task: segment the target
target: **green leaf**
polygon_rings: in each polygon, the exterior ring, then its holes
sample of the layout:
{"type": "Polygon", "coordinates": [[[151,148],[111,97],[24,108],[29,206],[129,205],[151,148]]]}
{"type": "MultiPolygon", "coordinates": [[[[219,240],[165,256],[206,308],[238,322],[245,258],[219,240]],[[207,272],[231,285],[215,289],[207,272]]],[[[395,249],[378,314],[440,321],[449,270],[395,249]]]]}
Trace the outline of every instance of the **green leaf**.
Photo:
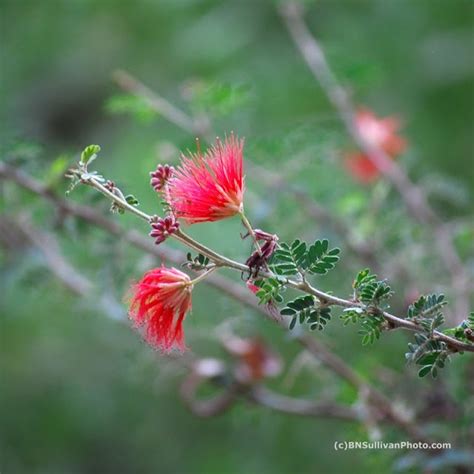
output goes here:
{"type": "MultiPolygon", "coordinates": [[[[311,314],[311,310],[315,308],[315,301],[313,297],[309,295],[305,295],[297,298],[292,301],[288,302],[286,307],[281,310],[280,314],[285,315],[292,315],[293,317],[292,324],[294,319],[296,322],[298,319],[300,324],[303,324],[307,318],[309,318],[311,314]]],[[[294,324],[291,326],[294,327],[294,324]]]]}
{"type": "Polygon", "coordinates": [[[355,295],[354,296],[366,305],[384,309],[387,307],[386,301],[391,297],[393,293],[390,287],[385,280],[378,281],[376,275],[371,275],[369,269],[365,269],[360,271],[359,271],[353,283],[353,287],[355,291],[355,295]]]}
{"type": "Polygon", "coordinates": [[[459,325],[453,328],[446,329],[442,332],[447,335],[452,336],[462,341],[470,343],[472,342],[472,339],[469,339],[467,336],[468,333],[474,331],[474,312],[471,312],[467,319],[463,320],[459,325]]]}
{"type": "Polygon", "coordinates": [[[209,258],[201,254],[199,254],[193,258],[191,252],[188,252],[186,256],[186,260],[188,260],[181,266],[185,266],[191,269],[198,271],[205,269],[209,263],[209,258]]]}
{"type": "Polygon", "coordinates": [[[364,285],[372,282],[376,280],[376,275],[374,275],[370,274],[370,271],[367,267],[366,269],[359,271],[353,283],[353,288],[357,290],[361,288],[364,285]]]}
{"type": "Polygon", "coordinates": [[[318,240],[308,248],[306,243],[298,239],[289,244],[283,242],[275,252],[271,261],[272,268],[277,274],[290,276],[307,271],[314,274],[325,274],[335,266],[339,258],[340,249],[336,248],[328,250],[329,244],[328,240],[318,240]]]}
{"type": "Polygon", "coordinates": [[[139,204],[139,202],[134,195],[130,194],[126,196],[125,195],[125,199],[127,203],[133,206],[138,206],[139,204]]]}
{"type": "Polygon", "coordinates": [[[289,276],[298,274],[306,259],[306,243],[297,239],[290,245],[286,243],[282,243],[279,248],[275,251],[271,261],[271,267],[277,274],[289,276]]]}
{"type": "Polygon", "coordinates": [[[427,375],[431,372],[432,368],[432,365],[426,365],[420,369],[418,373],[418,376],[421,378],[425,377],[427,375]]]}
{"type": "Polygon", "coordinates": [[[426,334],[420,333],[415,333],[415,338],[416,344],[410,343],[408,344],[409,352],[405,354],[407,361],[422,366],[418,374],[422,378],[430,372],[433,378],[437,377],[439,369],[443,369],[447,361],[449,361],[449,353],[446,344],[441,341],[427,337],[426,334]]]}
{"type": "Polygon", "coordinates": [[[379,306],[382,300],[389,298],[393,293],[389,285],[384,281],[373,281],[362,285],[359,289],[359,295],[360,299],[363,303],[368,304],[375,306],[379,306]]]}
{"type": "Polygon", "coordinates": [[[362,308],[358,307],[354,307],[352,308],[346,308],[341,315],[340,318],[343,322],[344,326],[348,325],[350,323],[356,323],[361,320],[362,317],[367,316],[367,313],[362,308]]]}
{"type": "Polygon", "coordinates": [[[317,306],[316,300],[311,295],[305,295],[297,298],[287,303],[287,306],[280,311],[280,314],[286,316],[292,316],[292,320],[289,327],[293,329],[298,321],[300,325],[307,323],[310,327],[310,330],[323,330],[331,317],[331,308],[324,306],[317,306]]]}
{"type": "Polygon", "coordinates": [[[431,294],[426,296],[424,295],[420,296],[417,301],[410,305],[408,311],[407,317],[411,319],[419,317],[420,318],[428,318],[434,314],[438,314],[440,309],[448,303],[445,300],[445,296],[442,294],[431,294]]]}
{"type": "Polygon", "coordinates": [[[99,145],[89,145],[83,150],[81,154],[80,163],[85,166],[86,166],[96,159],[99,152],[100,152],[101,148],[99,145]]]}
{"type": "Polygon", "coordinates": [[[335,248],[328,251],[329,243],[327,239],[315,241],[309,248],[307,254],[307,260],[306,265],[310,273],[324,274],[335,267],[335,266],[339,259],[340,248],[335,248]]]}
{"type": "Polygon", "coordinates": [[[414,320],[420,324],[420,325],[427,333],[432,334],[434,330],[440,327],[444,323],[445,319],[441,311],[441,310],[446,303],[445,298],[443,294],[431,294],[426,296],[422,295],[414,303],[409,306],[407,318],[414,320]]]}
{"type": "Polygon", "coordinates": [[[362,319],[361,324],[361,328],[359,332],[362,336],[362,345],[373,344],[376,340],[380,338],[381,333],[382,329],[382,325],[384,322],[384,317],[375,315],[371,315],[362,319]]]}
{"type": "Polygon", "coordinates": [[[307,321],[310,326],[310,330],[323,330],[331,318],[331,307],[321,307],[311,312],[310,316],[307,321]]]}
{"type": "Polygon", "coordinates": [[[255,281],[254,283],[259,289],[256,293],[256,295],[259,299],[259,304],[263,304],[280,303],[283,301],[283,297],[279,293],[284,290],[283,282],[276,278],[270,277],[272,278],[260,279],[255,281]]]}

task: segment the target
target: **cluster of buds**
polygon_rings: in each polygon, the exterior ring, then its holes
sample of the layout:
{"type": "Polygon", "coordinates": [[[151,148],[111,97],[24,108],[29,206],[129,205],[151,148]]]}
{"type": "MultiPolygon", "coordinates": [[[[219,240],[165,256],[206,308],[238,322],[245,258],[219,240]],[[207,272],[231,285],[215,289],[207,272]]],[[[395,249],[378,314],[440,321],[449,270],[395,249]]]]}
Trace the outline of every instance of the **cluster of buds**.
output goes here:
{"type": "Polygon", "coordinates": [[[155,216],[151,222],[152,229],[149,235],[153,238],[155,238],[155,242],[157,245],[161,243],[178,230],[180,225],[176,219],[174,215],[170,214],[163,218],[155,216]]]}
{"type": "MultiPolygon", "coordinates": [[[[246,262],[246,264],[250,270],[250,276],[256,277],[260,269],[268,264],[268,262],[275,250],[279,239],[277,235],[268,233],[259,229],[255,229],[254,232],[256,242],[263,241],[263,244],[253,252],[246,262]]],[[[249,237],[249,233],[248,233],[241,238],[249,237]]]]}
{"type": "Polygon", "coordinates": [[[150,183],[154,190],[158,192],[162,190],[173,174],[174,168],[167,164],[163,165],[159,164],[155,171],[149,173],[151,178],[150,183]]]}

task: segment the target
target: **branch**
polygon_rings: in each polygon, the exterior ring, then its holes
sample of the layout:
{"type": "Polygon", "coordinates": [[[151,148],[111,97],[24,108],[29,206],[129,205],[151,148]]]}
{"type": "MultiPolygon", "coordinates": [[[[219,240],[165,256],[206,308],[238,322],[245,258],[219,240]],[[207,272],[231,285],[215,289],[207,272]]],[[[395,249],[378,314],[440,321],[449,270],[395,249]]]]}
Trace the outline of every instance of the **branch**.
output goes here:
{"type": "MultiPolygon", "coordinates": [[[[251,269],[246,265],[230,259],[206,247],[202,244],[196,241],[179,229],[179,230],[170,236],[181,242],[206,256],[218,266],[231,268],[240,272],[252,273],[251,269]]],[[[288,286],[305,293],[315,296],[325,304],[347,308],[358,307],[364,309],[364,304],[348,300],[331,295],[320,290],[314,287],[304,280],[300,282],[285,278],[284,283],[288,286]]],[[[83,183],[97,189],[102,193],[110,198],[113,202],[126,209],[148,222],[151,222],[152,217],[130,205],[121,197],[109,191],[92,175],[88,175],[86,178],[82,177],[83,183]]],[[[391,329],[401,328],[416,332],[420,331],[423,332],[423,328],[419,324],[409,320],[401,318],[384,311],[380,311],[380,315],[384,317],[391,329]]],[[[448,347],[456,352],[463,351],[467,351],[474,352],[474,345],[460,341],[439,331],[435,330],[432,337],[446,343],[448,347]]],[[[267,271],[261,271],[260,275],[267,278],[277,276],[272,273],[267,271]]]]}
{"type": "Polygon", "coordinates": [[[331,402],[317,402],[285,396],[272,391],[262,386],[256,386],[251,389],[247,395],[248,399],[262,406],[284,413],[302,416],[336,418],[351,421],[362,421],[357,411],[353,408],[331,402]]]}
{"type": "Polygon", "coordinates": [[[452,235],[448,228],[439,218],[429,204],[421,188],[412,182],[404,171],[395,161],[391,160],[383,150],[371,144],[360,134],[356,125],[354,108],[345,89],[338,82],[326,59],[324,52],[319,43],[312,35],[303,19],[301,7],[294,3],[289,3],[280,7],[280,13],[293,40],[309,68],[338,113],[347,130],[359,147],[370,159],[373,163],[387,178],[398,192],[413,218],[431,228],[440,252],[441,259],[451,275],[453,287],[456,294],[455,302],[458,318],[464,319],[462,315],[467,315],[469,311],[469,277],[456,251],[452,235]]]}
{"type": "MultiPolygon", "coordinates": [[[[179,265],[184,259],[184,253],[169,248],[162,244],[158,247],[139,233],[133,230],[128,230],[89,207],[69,202],[57,196],[51,189],[24,173],[0,161],[0,178],[13,181],[18,185],[46,199],[62,212],[82,219],[102,229],[127,241],[132,245],[146,252],[179,265]]],[[[396,411],[389,400],[360,376],[340,358],[329,350],[320,341],[306,335],[294,338],[306,349],[332,371],[359,391],[368,394],[367,400],[373,403],[374,407],[390,419],[414,439],[421,440],[425,438],[418,428],[396,411]]],[[[240,285],[236,284],[221,276],[214,274],[204,281],[259,312],[267,317],[269,316],[264,307],[259,305],[254,295],[240,285]]],[[[237,264],[240,272],[242,267],[247,270],[245,265],[237,264]]],[[[280,321],[279,326],[286,330],[286,325],[280,321]]],[[[332,298],[328,294],[324,296],[332,298]]]]}
{"type": "Polygon", "coordinates": [[[13,234],[12,237],[17,241],[22,238],[39,249],[43,256],[48,267],[55,276],[73,293],[78,296],[85,296],[92,290],[93,286],[89,280],[78,272],[63,256],[60,251],[58,243],[54,236],[34,227],[25,219],[11,219],[5,216],[0,219],[0,230],[7,226],[13,234]]]}
{"type": "Polygon", "coordinates": [[[114,72],[113,77],[118,85],[124,90],[128,91],[133,90],[137,96],[141,98],[154,110],[176,126],[187,131],[200,135],[203,131],[201,126],[189,116],[162,97],[157,95],[146,86],[138,81],[132,76],[125,71],[119,70],[114,72]]]}
{"type": "MultiPolygon", "coordinates": [[[[159,251],[162,246],[156,246],[135,231],[126,231],[122,234],[122,227],[85,206],[75,206],[56,197],[54,193],[45,186],[5,163],[0,162],[0,177],[9,178],[26,188],[55,202],[62,210],[86,219],[116,235],[122,236],[131,243],[144,250],[175,262],[177,261],[177,255],[182,255],[182,253],[175,254],[172,260],[168,254],[168,249],[159,251]]],[[[245,265],[227,258],[207,248],[179,230],[173,237],[200,252],[218,265],[227,267],[242,272],[250,272],[249,268],[245,265]]],[[[312,286],[305,281],[299,282],[287,279],[286,284],[300,291],[310,294],[331,305],[343,307],[363,307],[359,303],[330,295],[312,286]]],[[[131,211],[139,217],[149,222],[151,216],[131,206],[125,201],[105,188],[90,175],[85,183],[97,189],[119,205],[131,211]]],[[[446,343],[452,350],[474,352],[474,345],[465,343],[435,330],[433,334],[435,338],[446,343]]],[[[421,327],[412,321],[400,318],[387,312],[380,313],[389,323],[393,329],[402,328],[414,331],[422,331],[421,327]]],[[[270,277],[275,275],[262,271],[261,276],[270,277]]]]}

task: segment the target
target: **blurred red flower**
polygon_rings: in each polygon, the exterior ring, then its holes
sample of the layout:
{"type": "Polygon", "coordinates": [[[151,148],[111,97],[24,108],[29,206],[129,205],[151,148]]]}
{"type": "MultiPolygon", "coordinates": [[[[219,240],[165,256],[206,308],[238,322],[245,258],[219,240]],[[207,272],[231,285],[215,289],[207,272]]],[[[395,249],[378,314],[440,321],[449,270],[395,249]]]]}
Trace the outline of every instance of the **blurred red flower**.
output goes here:
{"type": "Polygon", "coordinates": [[[240,382],[247,383],[254,383],[259,381],[264,378],[277,376],[281,372],[282,364],[279,356],[275,353],[259,338],[251,338],[245,339],[233,336],[234,337],[227,337],[223,342],[224,346],[228,352],[234,356],[239,362],[236,368],[236,375],[240,382]]]}
{"type": "Polygon", "coordinates": [[[243,142],[232,134],[222,143],[218,138],[215,145],[208,149],[204,156],[199,152],[188,156],[182,155],[181,165],[174,172],[168,183],[167,196],[171,208],[176,217],[182,218],[189,224],[204,222],[215,221],[233,216],[243,210],[244,179],[243,174],[243,142]]]}
{"type": "MultiPolygon", "coordinates": [[[[398,119],[394,117],[378,118],[371,110],[364,108],[360,108],[357,112],[355,119],[355,125],[359,133],[369,144],[382,150],[393,159],[402,153],[406,148],[406,141],[396,133],[400,127],[400,123],[398,119]]],[[[370,183],[380,176],[380,171],[368,156],[361,152],[352,152],[345,155],[345,166],[353,177],[363,183],[370,183]]]]}
{"type": "Polygon", "coordinates": [[[162,266],[146,273],[139,282],[133,285],[129,315],[137,327],[145,327],[145,338],[148,343],[166,353],[175,348],[181,350],[185,349],[183,328],[182,324],[186,314],[191,308],[191,299],[192,285],[189,276],[179,270],[162,266]]]}

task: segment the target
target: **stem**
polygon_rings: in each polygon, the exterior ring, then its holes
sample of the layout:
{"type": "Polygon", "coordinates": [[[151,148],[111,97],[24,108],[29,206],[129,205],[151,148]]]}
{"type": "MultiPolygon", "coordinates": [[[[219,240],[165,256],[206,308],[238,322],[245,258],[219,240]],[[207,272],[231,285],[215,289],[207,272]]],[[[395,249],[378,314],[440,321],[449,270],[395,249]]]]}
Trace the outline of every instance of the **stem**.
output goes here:
{"type": "Polygon", "coordinates": [[[215,271],[218,267],[216,266],[212,266],[214,267],[210,268],[200,275],[194,279],[190,281],[189,285],[194,285],[205,279],[208,275],[215,271]]]}
{"type": "Polygon", "coordinates": [[[263,259],[262,254],[263,256],[262,250],[252,226],[250,222],[247,218],[245,214],[243,208],[240,214],[241,218],[244,225],[247,229],[254,242],[255,247],[260,257],[262,257],[264,267],[267,272],[271,272],[267,262],[263,259]]]}
{"type": "MultiPolygon", "coordinates": [[[[210,259],[218,266],[225,266],[243,272],[250,272],[249,267],[219,254],[193,239],[179,229],[171,236],[179,241],[194,249],[210,259]]],[[[346,300],[326,293],[312,286],[306,281],[299,282],[288,279],[284,279],[284,284],[305,293],[313,295],[331,305],[343,307],[363,307],[362,303],[346,300]]],[[[92,176],[87,176],[81,180],[86,184],[95,188],[116,203],[146,221],[150,223],[151,216],[137,209],[129,204],[125,201],[108,190],[92,176]]],[[[463,351],[474,352],[474,344],[466,343],[445,334],[439,331],[433,331],[433,337],[446,343],[449,347],[455,351],[463,351]]],[[[415,322],[395,316],[387,312],[381,312],[381,315],[395,328],[402,328],[414,331],[422,331],[422,328],[415,322]]],[[[242,213],[242,220],[247,229],[255,235],[249,222],[242,213]]],[[[276,276],[268,270],[260,272],[260,275],[266,278],[276,276]]]]}
{"type": "Polygon", "coordinates": [[[243,210],[239,213],[243,224],[246,228],[248,231],[254,242],[254,244],[260,256],[262,253],[261,248],[255,233],[251,224],[247,218],[243,210]]]}
{"type": "Polygon", "coordinates": [[[199,252],[213,261],[217,264],[221,266],[225,266],[244,272],[249,271],[249,268],[245,265],[238,262],[232,260],[222,255],[221,255],[198,242],[185,233],[179,228],[175,233],[170,236],[199,252]]]}
{"type": "Polygon", "coordinates": [[[82,175],[81,180],[84,184],[88,185],[96,189],[114,202],[118,204],[118,205],[148,222],[150,222],[152,216],[149,215],[141,211],[135,207],[129,204],[125,199],[120,197],[116,195],[101,184],[98,180],[91,176],[86,176],[82,175]]]}

